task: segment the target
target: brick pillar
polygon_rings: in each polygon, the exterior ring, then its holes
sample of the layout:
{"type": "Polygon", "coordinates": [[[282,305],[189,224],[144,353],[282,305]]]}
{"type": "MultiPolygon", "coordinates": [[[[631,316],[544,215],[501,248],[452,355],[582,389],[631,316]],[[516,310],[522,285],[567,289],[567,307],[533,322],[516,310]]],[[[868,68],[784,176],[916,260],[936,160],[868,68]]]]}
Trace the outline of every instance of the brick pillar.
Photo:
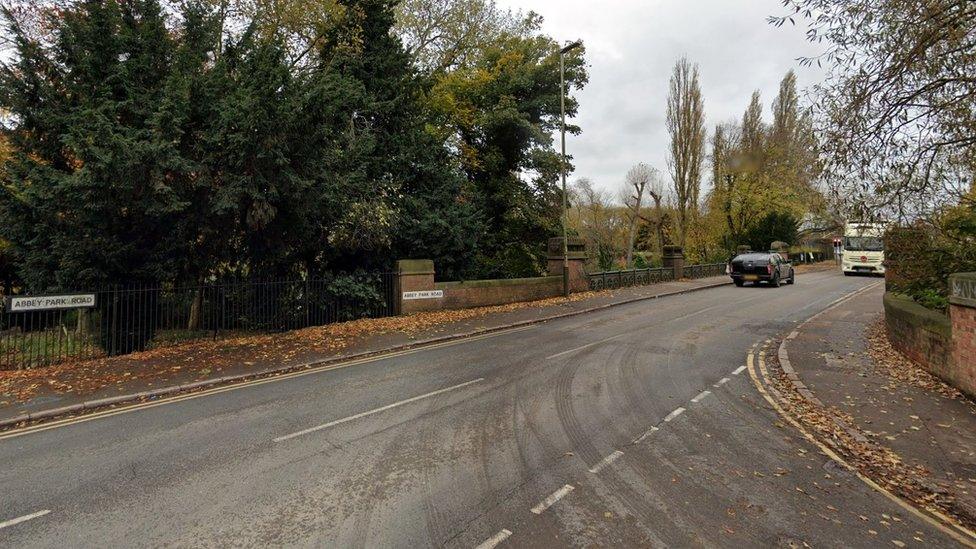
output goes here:
{"type": "Polygon", "coordinates": [[[425,294],[418,294],[418,292],[435,292],[435,286],[434,280],[435,272],[434,265],[432,260],[407,260],[397,261],[397,269],[399,280],[399,314],[404,315],[425,311],[440,310],[443,298],[429,297],[425,294]],[[422,298],[414,298],[419,295],[425,296],[422,298]]]}
{"type": "Polygon", "coordinates": [[[949,277],[950,297],[950,317],[952,328],[951,334],[950,367],[956,370],[959,388],[971,396],[976,395],[976,272],[954,274],[949,277]]]}
{"type": "MultiPolygon", "coordinates": [[[[589,280],[586,274],[585,264],[587,259],[584,241],[578,237],[569,237],[567,242],[570,288],[571,292],[589,291],[589,280]]],[[[547,271],[550,276],[561,276],[563,272],[563,242],[562,237],[549,238],[548,244],[547,271]]]]}
{"type": "Polygon", "coordinates": [[[663,251],[662,258],[663,266],[666,268],[672,268],[674,280],[678,280],[684,277],[684,259],[685,259],[682,246],[670,245],[665,245],[663,251]]]}

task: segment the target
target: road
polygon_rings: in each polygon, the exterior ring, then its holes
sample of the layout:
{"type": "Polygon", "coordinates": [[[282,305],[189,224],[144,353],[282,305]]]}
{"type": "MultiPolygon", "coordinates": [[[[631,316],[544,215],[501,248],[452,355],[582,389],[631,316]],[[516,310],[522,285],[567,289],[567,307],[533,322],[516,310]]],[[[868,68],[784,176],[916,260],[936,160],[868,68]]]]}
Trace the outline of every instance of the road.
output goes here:
{"type": "Polygon", "coordinates": [[[836,546],[949,545],[953,542],[833,464],[780,419],[760,395],[744,367],[746,353],[756,342],[783,334],[836,299],[878,280],[844,277],[833,271],[800,275],[796,285],[778,288],[724,287],[640,303],[355,364],[343,368],[288,377],[12,437],[0,438],[0,545],[21,547],[270,545],[363,547],[580,546],[836,546]]]}

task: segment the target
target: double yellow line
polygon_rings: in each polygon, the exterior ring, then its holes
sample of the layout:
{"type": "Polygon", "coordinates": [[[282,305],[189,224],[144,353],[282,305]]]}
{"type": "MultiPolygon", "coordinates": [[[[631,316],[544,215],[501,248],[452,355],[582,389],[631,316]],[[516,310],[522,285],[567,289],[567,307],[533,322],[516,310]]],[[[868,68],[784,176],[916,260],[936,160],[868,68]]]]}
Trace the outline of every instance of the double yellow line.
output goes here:
{"type": "Polygon", "coordinates": [[[417,347],[348,361],[311,367],[283,374],[266,374],[270,377],[263,377],[252,380],[237,382],[230,385],[201,390],[188,394],[165,397],[155,401],[133,404],[106,410],[39,424],[10,431],[0,434],[0,440],[4,440],[118,415],[157,407],[231,391],[254,387],[260,385],[282,381],[299,377],[362,365],[427,351],[518,332],[534,328],[536,325],[524,326],[433,344],[421,344],[417,347]]]}

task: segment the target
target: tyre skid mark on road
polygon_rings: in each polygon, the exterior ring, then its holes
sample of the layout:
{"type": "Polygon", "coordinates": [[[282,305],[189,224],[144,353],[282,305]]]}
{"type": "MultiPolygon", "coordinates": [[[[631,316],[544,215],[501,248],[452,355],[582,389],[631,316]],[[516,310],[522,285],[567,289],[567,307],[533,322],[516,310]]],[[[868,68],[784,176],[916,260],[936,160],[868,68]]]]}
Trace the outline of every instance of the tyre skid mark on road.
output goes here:
{"type": "MultiPolygon", "coordinates": [[[[546,357],[545,360],[549,360],[557,358],[583,350],[625,337],[634,335],[634,331],[628,331],[593,342],[589,343],[551,355],[546,357]]],[[[683,315],[667,319],[666,322],[671,323],[705,313],[720,307],[726,307],[752,300],[752,296],[750,298],[731,303],[724,303],[708,307],[690,312],[683,315]]]]}
{"type": "MultiPolygon", "coordinates": [[[[568,483],[531,509],[532,513],[539,515],[565,496],[575,488],[568,483]]],[[[642,442],[655,432],[659,431],[663,424],[671,421],[685,412],[686,408],[680,407],[673,411],[656,425],[651,427],[633,440],[630,444],[635,445],[642,442]]],[[[596,475],[625,454],[618,449],[587,470],[596,475]]],[[[509,530],[504,529],[477,547],[492,548],[509,538],[513,533],[509,530]]],[[[547,358],[553,358],[592,347],[629,334],[621,334],[554,355],[547,358]]],[[[747,364],[739,366],[730,374],[738,376],[748,369],[760,342],[756,342],[749,350],[747,357],[747,364]]],[[[575,367],[571,374],[561,379],[564,390],[570,388],[575,374],[575,367]]],[[[690,400],[696,404],[713,393],[708,390],[704,390],[690,400]]],[[[723,377],[713,384],[713,388],[719,388],[731,381],[731,377],[723,377]]],[[[569,413],[572,420],[571,423],[576,423],[575,413],[570,408],[569,413]]],[[[613,479],[614,475],[610,475],[609,483],[614,484],[613,479]]],[[[588,450],[593,451],[593,447],[589,446],[588,450]]],[[[703,311],[699,311],[691,314],[696,314],[703,311]]]]}

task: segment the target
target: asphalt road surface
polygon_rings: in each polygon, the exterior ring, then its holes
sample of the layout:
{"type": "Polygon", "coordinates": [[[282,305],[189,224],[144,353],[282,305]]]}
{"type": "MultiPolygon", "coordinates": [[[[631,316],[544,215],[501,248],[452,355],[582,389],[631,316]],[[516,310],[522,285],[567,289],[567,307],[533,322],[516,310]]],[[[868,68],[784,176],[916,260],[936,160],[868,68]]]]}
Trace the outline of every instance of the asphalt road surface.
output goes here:
{"type": "Polygon", "coordinates": [[[783,422],[761,397],[744,367],[747,350],[758,341],[780,335],[840,297],[878,279],[844,277],[832,271],[799,275],[796,285],[778,288],[724,287],[639,303],[330,370],[259,383],[0,440],[0,545],[53,547],[158,546],[313,546],[362,547],[619,546],[792,547],[952,545],[952,541],[837,467],[783,422]]]}

